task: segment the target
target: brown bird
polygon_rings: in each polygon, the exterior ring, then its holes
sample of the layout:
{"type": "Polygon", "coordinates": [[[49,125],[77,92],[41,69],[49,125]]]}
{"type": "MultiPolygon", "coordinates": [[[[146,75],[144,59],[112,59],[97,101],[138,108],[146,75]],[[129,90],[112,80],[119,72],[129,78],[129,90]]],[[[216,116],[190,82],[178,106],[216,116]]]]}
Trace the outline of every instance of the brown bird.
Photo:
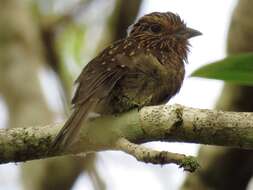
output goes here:
{"type": "Polygon", "coordinates": [[[185,71],[184,64],[187,59],[188,48],[189,44],[188,39],[202,34],[198,31],[187,27],[178,15],[168,12],[163,13],[157,12],[153,12],[142,17],[131,27],[126,38],[120,40],[115,42],[104,50],[96,57],[87,64],[76,81],[78,86],[72,101],[74,111],[57,136],[52,145],[52,149],[60,149],[65,148],[71,144],[77,136],[83,123],[87,121],[89,112],[95,112],[102,115],[109,114],[115,114],[128,111],[134,108],[141,108],[144,106],[161,104],[168,100],[178,92],[183,82],[185,71]]]}

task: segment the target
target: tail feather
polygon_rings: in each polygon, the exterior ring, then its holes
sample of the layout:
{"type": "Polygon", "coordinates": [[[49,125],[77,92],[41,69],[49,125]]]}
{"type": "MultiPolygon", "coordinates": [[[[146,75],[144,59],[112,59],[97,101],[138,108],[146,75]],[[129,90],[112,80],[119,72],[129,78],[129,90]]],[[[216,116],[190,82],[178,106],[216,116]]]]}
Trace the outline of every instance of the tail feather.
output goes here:
{"type": "Polygon", "coordinates": [[[90,100],[84,103],[85,104],[79,105],[74,110],[74,111],[66,122],[63,127],[58,134],[54,140],[50,148],[50,152],[54,152],[60,149],[64,149],[71,145],[79,133],[83,123],[87,120],[88,116],[88,115],[93,109],[97,103],[97,100],[90,100]]]}

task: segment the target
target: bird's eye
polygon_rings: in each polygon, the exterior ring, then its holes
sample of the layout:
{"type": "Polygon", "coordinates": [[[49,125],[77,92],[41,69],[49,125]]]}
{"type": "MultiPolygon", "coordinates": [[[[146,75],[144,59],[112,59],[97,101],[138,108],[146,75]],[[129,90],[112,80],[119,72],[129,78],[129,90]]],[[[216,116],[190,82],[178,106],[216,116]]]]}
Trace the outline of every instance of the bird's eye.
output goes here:
{"type": "Polygon", "coordinates": [[[162,29],[160,25],[156,24],[157,25],[151,25],[150,30],[152,31],[150,32],[157,33],[161,32],[162,29]]]}

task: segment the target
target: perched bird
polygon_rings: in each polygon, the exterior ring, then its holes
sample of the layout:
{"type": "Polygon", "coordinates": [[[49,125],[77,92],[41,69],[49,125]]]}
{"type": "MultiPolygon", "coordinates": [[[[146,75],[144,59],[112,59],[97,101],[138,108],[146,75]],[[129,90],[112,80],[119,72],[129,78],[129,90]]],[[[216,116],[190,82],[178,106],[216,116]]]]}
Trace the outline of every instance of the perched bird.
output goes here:
{"type": "Polygon", "coordinates": [[[184,64],[187,59],[188,48],[189,44],[188,39],[202,34],[198,31],[187,27],[178,15],[170,12],[160,13],[162,12],[153,12],[142,17],[134,24],[129,29],[128,34],[125,38],[115,42],[104,50],[96,57],[87,64],[76,81],[77,85],[77,89],[72,100],[73,108],[73,112],[57,136],[52,145],[52,149],[63,149],[72,143],[77,136],[83,123],[87,121],[89,112],[95,112],[102,115],[109,114],[115,114],[128,111],[134,108],[141,108],[144,106],[161,104],[168,100],[178,92],[183,82],[185,71],[184,64]]]}

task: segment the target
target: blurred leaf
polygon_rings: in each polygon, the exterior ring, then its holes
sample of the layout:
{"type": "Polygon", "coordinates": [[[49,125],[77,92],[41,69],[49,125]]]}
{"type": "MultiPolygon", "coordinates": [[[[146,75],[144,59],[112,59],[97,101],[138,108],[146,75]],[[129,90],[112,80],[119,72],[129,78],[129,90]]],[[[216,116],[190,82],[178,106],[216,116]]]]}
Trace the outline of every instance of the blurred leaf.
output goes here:
{"type": "Polygon", "coordinates": [[[253,53],[244,53],[246,54],[241,54],[230,56],[222,60],[209,64],[206,65],[198,69],[191,74],[191,76],[195,77],[199,77],[213,79],[217,79],[225,81],[242,85],[253,85],[253,53]]]}
{"type": "MultiPolygon", "coordinates": [[[[86,28],[85,26],[81,26],[74,24],[69,24],[65,29],[63,33],[62,34],[62,39],[61,44],[62,42],[62,51],[64,54],[63,56],[67,56],[69,59],[70,57],[72,58],[74,62],[70,62],[69,64],[73,64],[71,63],[78,64],[82,64],[81,60],[81,56],[82,50],[84,43],[85,30],[86,28]]],[[[67,61],[66,57],[65,57],[64,61],[67,61]]]]}
{"type": "MultiPolygon", "coordinates": [[[[57,47],[57,50],[59,54],[60,62],[60,72],[65,83],[67,87],[67,88],[71,88],[72,86],[73,80],[74,80],[81,69],[81,65],[83,64],[82,57],[83,48],[85,43],[86,28],[84,25],[80,26],[76,24],[72,23],[67,24],[69,25],[65,25],[64,30],[61,30],[61,32],[58,32],[56,43],[57,47]]],[[[72,90],[68,89],[69,93],[72,90]]]]}

